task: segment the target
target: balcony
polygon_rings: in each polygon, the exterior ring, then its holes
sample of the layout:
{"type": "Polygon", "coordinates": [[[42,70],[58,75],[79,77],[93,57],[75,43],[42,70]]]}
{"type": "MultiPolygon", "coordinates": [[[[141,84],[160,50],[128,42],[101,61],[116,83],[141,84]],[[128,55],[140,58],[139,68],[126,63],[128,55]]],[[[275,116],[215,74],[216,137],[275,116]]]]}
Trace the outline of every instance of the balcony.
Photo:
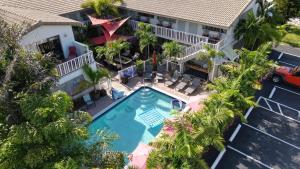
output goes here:
{"type": "Polygon", "coordinates": [[[95,63],[94,57],[93,56],[93,52],[91,51],[87,51],[87,53],[85,53],[77,57],[60,64],[56,66],[59,76],[62,77],[63,77],[77,70],[81,69],[84,64],[91,64],[95,63]]]}
{"type": "MultiPolygon", "coordinates": [[[[161,26],[153,25],[155,24],[150,24],[154,33],[157,37],[159,37],[167,39],[172,40],[188,45],[192,45],[196,44],[200,42],[208,42],[208,37],[206,37],[181,31],[165,27],[161,26]]],[[[138,28],[138,21],[130,20],[130,24],[134,30],[137,30],[138,28]]]]}

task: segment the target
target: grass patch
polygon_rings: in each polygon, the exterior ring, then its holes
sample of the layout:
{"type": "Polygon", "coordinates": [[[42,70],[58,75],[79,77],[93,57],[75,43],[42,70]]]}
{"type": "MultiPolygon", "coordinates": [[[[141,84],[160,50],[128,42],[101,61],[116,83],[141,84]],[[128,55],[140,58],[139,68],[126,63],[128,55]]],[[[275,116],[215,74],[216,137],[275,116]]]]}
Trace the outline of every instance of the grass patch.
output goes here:
{"type": "Polygon", "coordinates": [[[281,40],[282,43],[285,43],[295,47],[300,47],[300,27],[295,26],[291,25],[283,25],[281,28],[281,29],[283,32],[283,36],[281,40]]]}

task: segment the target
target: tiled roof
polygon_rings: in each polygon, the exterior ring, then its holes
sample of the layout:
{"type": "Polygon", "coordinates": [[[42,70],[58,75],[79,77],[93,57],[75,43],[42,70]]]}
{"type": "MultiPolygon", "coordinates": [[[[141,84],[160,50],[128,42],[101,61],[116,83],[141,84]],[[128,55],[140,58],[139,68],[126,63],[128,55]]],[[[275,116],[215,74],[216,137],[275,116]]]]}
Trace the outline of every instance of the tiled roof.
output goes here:
{"type": "Polygon", "coordinates": [[[147,11],[148,13],[157,14],[169,17],[192,21],[214,26],[228,28],[242,12],[253,0],[124,0],[124,2],[121,6],[129,9],[133,9],[139,11],[147,11]]]}
{"type": "MultiPolygon", "coordinates": [[[[253,0],[122,0],[125,2],[119,6],[138,11],[152,14],[156,14],[168,17],[197,22],[207,25],[215,26],[223,28],[228,28],[242,12],[253,0]]],[[[48,12],[59,15],[68,13],[76,11],[81,9],[80,5],[84,0],[0,0],[0,5],[12,6],[15,7],[29,9],[34,9],[48,12]]]]}
{"type": "Polygon", "coordinates": [[[23,24],[24,22],[32,27],[40,25],[80,25],[80,23],[74,20],[70,19],[60,16],[46,12],[37,10],[29,9],[24,9],[12,7],[2,6],[0,6],[0,17],[4,19],[6,22],[14,24],[23,24]]]}
{"type": "Polygon", "coordinates": [[[58,14],[59,15],[68,13],[76,11],[81,9],[81,7],[80,6],[83,1],[84,0],[0,0],[0,5],[15,7],[20,8],[30,9],[39,10],[52,13],[54,14],[58,14]]]}

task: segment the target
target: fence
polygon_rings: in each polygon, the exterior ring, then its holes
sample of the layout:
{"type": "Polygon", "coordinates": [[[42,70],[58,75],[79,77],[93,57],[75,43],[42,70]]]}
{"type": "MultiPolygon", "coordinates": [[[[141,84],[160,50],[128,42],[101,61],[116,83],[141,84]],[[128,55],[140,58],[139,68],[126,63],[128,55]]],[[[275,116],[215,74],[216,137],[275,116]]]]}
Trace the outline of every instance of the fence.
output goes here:
{"type": "Polygon", "coordinates": [[[57,69],[60,77],[64,76],[73,72],[81,68],[85,64],[90,64],[94,62],[95,62],[92,51],[91,51],[87,53],[70,60],[61,64],[57,65],[57,69]]]}

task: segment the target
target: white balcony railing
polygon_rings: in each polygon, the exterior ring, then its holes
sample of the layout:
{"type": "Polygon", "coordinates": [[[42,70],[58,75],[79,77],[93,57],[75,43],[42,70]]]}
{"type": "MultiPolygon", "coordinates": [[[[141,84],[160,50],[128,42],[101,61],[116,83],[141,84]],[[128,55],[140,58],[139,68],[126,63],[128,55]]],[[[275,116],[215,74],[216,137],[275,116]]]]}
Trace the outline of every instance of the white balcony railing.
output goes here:
{"type": "MultiPolygon", "coordinates": [[[[221,50],[224,44],[224,40],[222,40],[215,44],[211,43],[208,43],[208,37],[198,35],[180,31],[173,29],[163,27],[151,24],[152,28],[152,29],[156,36],[167,39],[172,40],[189,45],[192,45],[188,47],[184,47],[182,52],[179,58],[177,58],[177,61],[182,63],[195,58],[197,57],[198,53],[202,52],[204,48],[204,46],[208,46],[216,50],[221,50]]],[[[130,24],[134,30],[138,30],[138,21],[130,20],[130,24]]]]}
{"type": "MultiPolygon", "coordinates": [[[[167,39],[172,40],[189,45],[198,44],[196,43],[203,42],[208,42],[208,37],[198,35],[190,33],[177,30],[164,27],[151,24],[148,25],[151,25],[152,29],[156,36],[167,39]]],[[[137,30],[138,28],[138,21],[130,20],[130,24],[134,30],[137,30]]]]}
{"type": "Polygon", "coordinates": [[[60,77],[62,77],[71,73],[79,69],[81,69],[84,64],[90,64],[95,62],[92,51],[89,51],[89,52],[79,56],[75,58],[65,62],[58,65],[57,66],[57,70],[59,74],[60,77]]]}

